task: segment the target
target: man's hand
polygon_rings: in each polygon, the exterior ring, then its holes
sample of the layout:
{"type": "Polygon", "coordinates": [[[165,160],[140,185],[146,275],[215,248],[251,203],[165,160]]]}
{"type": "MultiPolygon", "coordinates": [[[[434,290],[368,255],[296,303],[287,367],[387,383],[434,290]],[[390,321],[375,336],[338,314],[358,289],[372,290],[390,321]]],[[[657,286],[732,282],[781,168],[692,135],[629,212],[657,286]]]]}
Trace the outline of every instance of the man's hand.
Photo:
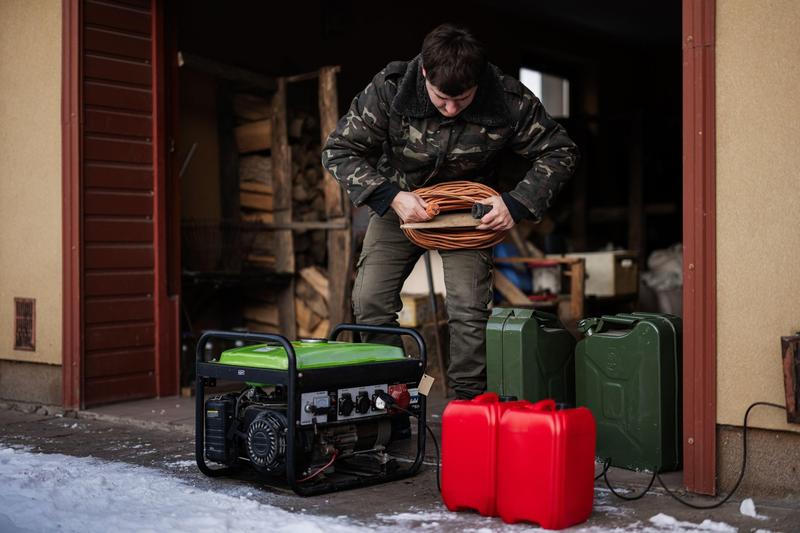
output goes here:
{"type": "Polygon", "coordinates": [[[400,191],[394,198],[391,204],[391,208],[395,211],[403,223],[422,222],[430,220],[432,218],[426,211],[427,203],[417,195],[411,192],[400,191]]]}
{"type": "Polygon", "coordinates": [[[481,224],[475,228],[481,230],[503,231],[511,229],[515,223],[504,201],[501,196],[493,196],[479,202],[485,204],[494,206],[488,213],[481,218],[481,224]]]}

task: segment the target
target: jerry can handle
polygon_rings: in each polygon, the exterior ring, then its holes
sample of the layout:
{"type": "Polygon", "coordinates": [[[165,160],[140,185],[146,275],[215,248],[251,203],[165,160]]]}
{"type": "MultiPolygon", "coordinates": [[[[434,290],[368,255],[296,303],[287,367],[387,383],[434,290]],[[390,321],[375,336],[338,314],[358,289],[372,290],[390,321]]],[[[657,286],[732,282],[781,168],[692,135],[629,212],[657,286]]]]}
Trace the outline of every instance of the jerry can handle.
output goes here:
{"type": "Polygon", "coordinates": [[[627,325],[633,325],[640,321],[639,319],[630,317],[624,317],[613,315],[603,315],[600,320],[601,322],[614,324],[627,325]]]}
{"type": "Polygon", "coordinates": [[[495,403],[499,403],[499,397],[496,393],[492,392],[487,392],[474,397],[471,401],[475,403],[486,404],[495,403]]]}
{"type": "Polygon", "coordinates": [[[554,399],[545,399],[535,403],[527,407],[531,410],[538,412],[555,412],[557,409],[556,403],[554,399]]]}
{"type": "Polygon", "coordinates": [[[577,328],[580,333],[590,336],[596,332],[603,323],[597,318],[585,318],[578,321],[577,328]]]}
{"type": "Polygon", "coordinates": [[[610,324],[632,326],[639,322],[640,320],[636,318],[630,318],[611,315],[604,315],[600,318],[586,318],[578,322],[577,328],[579,331],[587,336],[605,331],[607,324],[610,324]]]}

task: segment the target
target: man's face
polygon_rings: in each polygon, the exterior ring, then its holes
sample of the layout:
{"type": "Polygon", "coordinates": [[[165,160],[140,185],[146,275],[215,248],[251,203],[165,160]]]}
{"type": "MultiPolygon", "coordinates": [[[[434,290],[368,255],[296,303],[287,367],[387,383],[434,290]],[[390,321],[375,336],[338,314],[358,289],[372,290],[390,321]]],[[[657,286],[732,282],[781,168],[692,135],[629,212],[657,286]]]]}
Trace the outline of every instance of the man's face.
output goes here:
{"type": "MultiPolygon", "coordinates": [[[[477,90],[477,86],[472,87],[460,95],[454,96],[445,94],[432,84],[426,78],[425,85],[430,100],[442,115],[449,118],[455,117],[462,111],[471,104],[475,97],[477,90]]],[[[424,68],[422,68],[423,76],[427,76],[424,68]]]]}

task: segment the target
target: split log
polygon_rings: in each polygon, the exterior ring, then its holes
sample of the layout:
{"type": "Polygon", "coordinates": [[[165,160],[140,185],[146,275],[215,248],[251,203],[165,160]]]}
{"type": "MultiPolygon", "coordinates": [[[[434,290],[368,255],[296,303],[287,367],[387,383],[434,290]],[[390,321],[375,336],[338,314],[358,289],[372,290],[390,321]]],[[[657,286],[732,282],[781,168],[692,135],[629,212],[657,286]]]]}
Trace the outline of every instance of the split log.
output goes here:
{"type": "Polygon", "coordinates": [[[239,156],[239,174],[240,188],[247,184],[260,184],[271,189],[272,185],[272,160],[270,156],[256,155],[239,156]]]}
{"type": "Polygon", "coordinates": [[[320,321],[318,326],[313,330],[312,335],[313,338],[327,338],[330,332],[331,327],[330,326],[330,322],[327,318],[320,321]]]}
{"type": "Polygon", "coordinates": [[[247,256],[247,262],[259,268],[267,270],[274,270],[276,262],[276,259],[274,255],[261,254],[257,253],[252,253],[247,256]]]}
{"type": "Polygon", "coordinates": [[[272,115],[271,105],[269,100],[263,98],[252,94],[242,93],[234,94],[233,100],[234,114],[240,119],[245,122],[249,122],[270,119],[272,115]]]}
{"type": "Polygon", "coordinates": [[[277,305],[263,304],[261,305],[249,305],[244,308],[243,313],[244,319],[270,325],[275,326],[279,326],[279,314],[277,305]]]}
{"type": "Polygon", "coordinates": [[[241,217],[243,221],[248,222],[260,223],[265,224],[271,224],[275,221],[273,213],[268,212],[258,212],[256,213],[243,213],[241,217]]]}
{"type": "Polygon", "coordinates": [[[240,190],[243,191],[262,194],[269,195],[271,196],[273,193],[272,187],[259,182],[250,181],[240,183],[240,190]]]}
{"type": "Polygon", "coordinates": [[[261,211],[266,211],[271,212],[274,206],[272,193],[249,192],[241,189],[240,194],[240,203],[241,207],[261,211]]]}
{"type": "Polygon", "coordinates": [[[236,127],[234,130],[237,146],[240,153],[247,153],[270,149],[272,145],[272,120],[261,120],[259,121],[246,123],[236,127]]]}
{"type": "Polygon", "coordinates": [[[300,270],[300,276],[313,287],[317,294],[319,294],[325,302],[327,304],[329,297],[329,283],[326,275],[319,267],[313,266],[315,267],[310,267],[300,270]]]}
{"type": "Polygon", "coordinates": [[[302,299],[309,308],[316,314],[322,317],[328,317],[328,311],[327,304],[317,292],[309,283],[302,278],[298,278],[296,285],[296,297],[302,299]]]}
{"type": "Polygon", "coordinates": [[[305,330],[309,332],[313,331],[319,324],[322,318],[311,310],[311,308],[301,299],[295,297],[295,311],[298,329],[299,330],[305,330]]]}

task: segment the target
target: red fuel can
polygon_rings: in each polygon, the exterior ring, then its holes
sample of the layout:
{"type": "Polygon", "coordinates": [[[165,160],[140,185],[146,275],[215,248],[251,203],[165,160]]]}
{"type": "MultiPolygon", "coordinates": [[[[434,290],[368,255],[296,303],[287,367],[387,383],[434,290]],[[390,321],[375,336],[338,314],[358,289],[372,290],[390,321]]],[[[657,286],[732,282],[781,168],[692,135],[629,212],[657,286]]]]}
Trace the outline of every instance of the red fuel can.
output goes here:
{"type": "Polygon", "coordinates": [[[513,405],[504,411],[500,425],[498,449],[497,512],[504,522],[511,523],[526,521],[536,523],[547,529],[562,529],[584,522],[591,514],[593,502],[596,425],[591,412],[585,407],[557,410],[554,400],[544,400],[533,404],[513,405]]]}
{"type": "Polygon", "coordinates": [[[441,480],[442,496],[445,504],[450,511],[469,509],[475,510],[484,516],[496,516],[497,457],[498,435],[500,422],[503,412],[514,406],[529,403],[521,401],[501,402],[496,393],[485,393],[471,400],[455,400],[450,402],[445,409],[442,418],[442,457],[441,480]]]}

